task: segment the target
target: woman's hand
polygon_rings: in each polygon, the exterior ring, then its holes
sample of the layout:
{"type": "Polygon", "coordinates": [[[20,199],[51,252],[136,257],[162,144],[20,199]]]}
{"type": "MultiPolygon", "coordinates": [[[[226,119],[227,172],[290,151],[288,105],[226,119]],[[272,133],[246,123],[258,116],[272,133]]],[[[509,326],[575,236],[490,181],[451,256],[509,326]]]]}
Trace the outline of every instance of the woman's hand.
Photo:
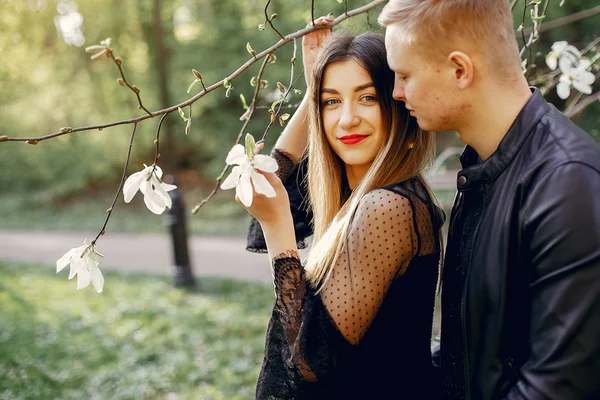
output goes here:
{"type": "MultiPolygon", "coordinates": [[[[305,79],[307,86],[310,86],[314,64],[317,56],[322,45],[331,33],[331,29],[320,29],[303,36],[302,46],[304,71],[305,79]]],[[[328,26],[334,20],[332,12],[326,16],[320,17],[314,21],[315,25],[320,26],[328,26]]],[[[312,22],[306,26],[308,27],[312,26],[312,22]]]]}
{"type": "Polygon", "coordinates": [[[249,213],[260,222],[263,227],[279,225],[283,223],[291,221],[291,214],[288,194],[279,177],[274,173],[269,173],[258,171],[257,172],[263,175],[275,190],[276,196],[272,198],[267,198],[266,196],[257,193],[253,189],[253,200],[251,206],[246,208],[236,194],[236,201],[241,205],[245,207],[249,213]]]}

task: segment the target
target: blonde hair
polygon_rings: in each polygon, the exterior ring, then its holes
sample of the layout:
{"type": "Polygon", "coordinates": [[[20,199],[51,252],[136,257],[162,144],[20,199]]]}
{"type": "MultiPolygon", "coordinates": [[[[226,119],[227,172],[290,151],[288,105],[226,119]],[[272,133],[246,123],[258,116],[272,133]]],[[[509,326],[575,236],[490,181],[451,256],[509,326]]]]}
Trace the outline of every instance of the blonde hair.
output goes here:
{"type": "Polygon", "coordinates": [[[500,74],[521,72],[519,52],[513,28],[512,14],[507,0],[390,0],[378,18],[378,22],[385,27],[392,25],[400,28],[401,39],[407,44],[423,50],[427,54],[445,59],[452,50],[462,50],[458,45],[482,54],[484,63],[491,67],[490,70],[500,74]]]}
{"type": "Polygon", "coordinates": [[[415,119],[409,115],[403,103],[392,99],[394,75],[387,65],[383,36],[373,33],[366,33],[356,36],[342,32],[337,32],[328,39],[315,63],[311,88],[309,145],[308,156],[308,189],[314,217],[314,242],[305,267],[308,279],[315,289],[321,290],[329,278],[336,262],[343,250],[351,227],[352,218],[362,198],[369,192],[377,188],[416,177],[422,180],[420,173],[428,162],[433,151],[434,134],[420,130],[415,119]],[[321,117],[321,85],[325,69],[332,62],[354,60],[367,70],[374,84],[384,123],[384,127],[389,136],[366,174],[356,188],[350,194],[343,162],[333,151],[326,138],[321,117]]]}

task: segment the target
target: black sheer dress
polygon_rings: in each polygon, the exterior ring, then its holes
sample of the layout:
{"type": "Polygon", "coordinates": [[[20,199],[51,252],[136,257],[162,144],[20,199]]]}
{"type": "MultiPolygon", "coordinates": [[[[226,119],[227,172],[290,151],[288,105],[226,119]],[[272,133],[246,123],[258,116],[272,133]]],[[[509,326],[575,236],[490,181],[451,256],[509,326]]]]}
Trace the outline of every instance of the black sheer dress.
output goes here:
{"type": "MultiPolygon", "coordinates": [[[[433,375],[430,347],[436,286],[440,253],[438,233],[443,221],[443,213],[435,206],[419,179],[415,178],[369,192],[362,200],[354,216],[344,251],[335,266],[330,279],[318,295],[305,279],[305,272],[297,252],[275,256],[272,264],[276,298],[266,337],[265,355],[256,390],[256,399],[434,399],[438,397],[437,380],[433,375]]],[[[293,185],[297,185],[296,168],[284,168],[281,175],[292,198],[293,185]]],[[[249,236],[248,247],[256,252],[261,246],[262,232],[255,225],[249,236]]],[[[289,157],[276,150],[273,154],[280,164],[290,165],[289,157]]],[[[295,219],[305,211],[293,211],[295,219]]],[[[296,233],[299,225],[296,220],[296,233]]]]}

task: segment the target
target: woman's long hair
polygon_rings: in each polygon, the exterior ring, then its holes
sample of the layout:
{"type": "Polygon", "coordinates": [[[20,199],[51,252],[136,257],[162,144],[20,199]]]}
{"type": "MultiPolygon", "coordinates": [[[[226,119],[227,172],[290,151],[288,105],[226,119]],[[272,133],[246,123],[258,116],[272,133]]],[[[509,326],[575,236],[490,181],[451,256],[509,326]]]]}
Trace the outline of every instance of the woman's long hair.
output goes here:
{"type": "Polygon", "coordinates": [[[329,37],[315,63],[311,87],[310,120],[308,158],[308,190],[314,216],[314,241],[306,265],[307,276],[314,288],[321,290],[331,275],[334,266],[344,247],[350,228],[352,218],[363,196],[377,188],[416,177],[422,178],[421,172],[426,166],[433,152],[434,138],[433,134],[420,129],[415,118],[411,117],[402,102],[393,100],[394,74],[388,67],[383,36],[375,33],[364,33],[357,36],[343,32],[336,32],[329,37]],[[384,129],[389,135],[365,176],[350,194],[344,163],[334,152],[329,144],[324,130],[322,118],[321,91],[324,73],[330,63],[349,60],[356,61],[368,72],[374,84],[383,119],[384,129]]]}

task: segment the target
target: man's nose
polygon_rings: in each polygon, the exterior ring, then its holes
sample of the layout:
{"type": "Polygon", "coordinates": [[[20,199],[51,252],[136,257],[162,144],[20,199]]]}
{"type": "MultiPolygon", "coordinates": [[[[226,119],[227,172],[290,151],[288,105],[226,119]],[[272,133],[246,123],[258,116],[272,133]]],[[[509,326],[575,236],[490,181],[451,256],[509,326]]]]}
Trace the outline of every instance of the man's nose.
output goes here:
{"type": "Polygon", "coordinates": [[[394,83],[394,87],[392,95],[395,100],[401,101],[405,101],[405,96],[404,85],[402,84],[397,81],[394,83]]]}

